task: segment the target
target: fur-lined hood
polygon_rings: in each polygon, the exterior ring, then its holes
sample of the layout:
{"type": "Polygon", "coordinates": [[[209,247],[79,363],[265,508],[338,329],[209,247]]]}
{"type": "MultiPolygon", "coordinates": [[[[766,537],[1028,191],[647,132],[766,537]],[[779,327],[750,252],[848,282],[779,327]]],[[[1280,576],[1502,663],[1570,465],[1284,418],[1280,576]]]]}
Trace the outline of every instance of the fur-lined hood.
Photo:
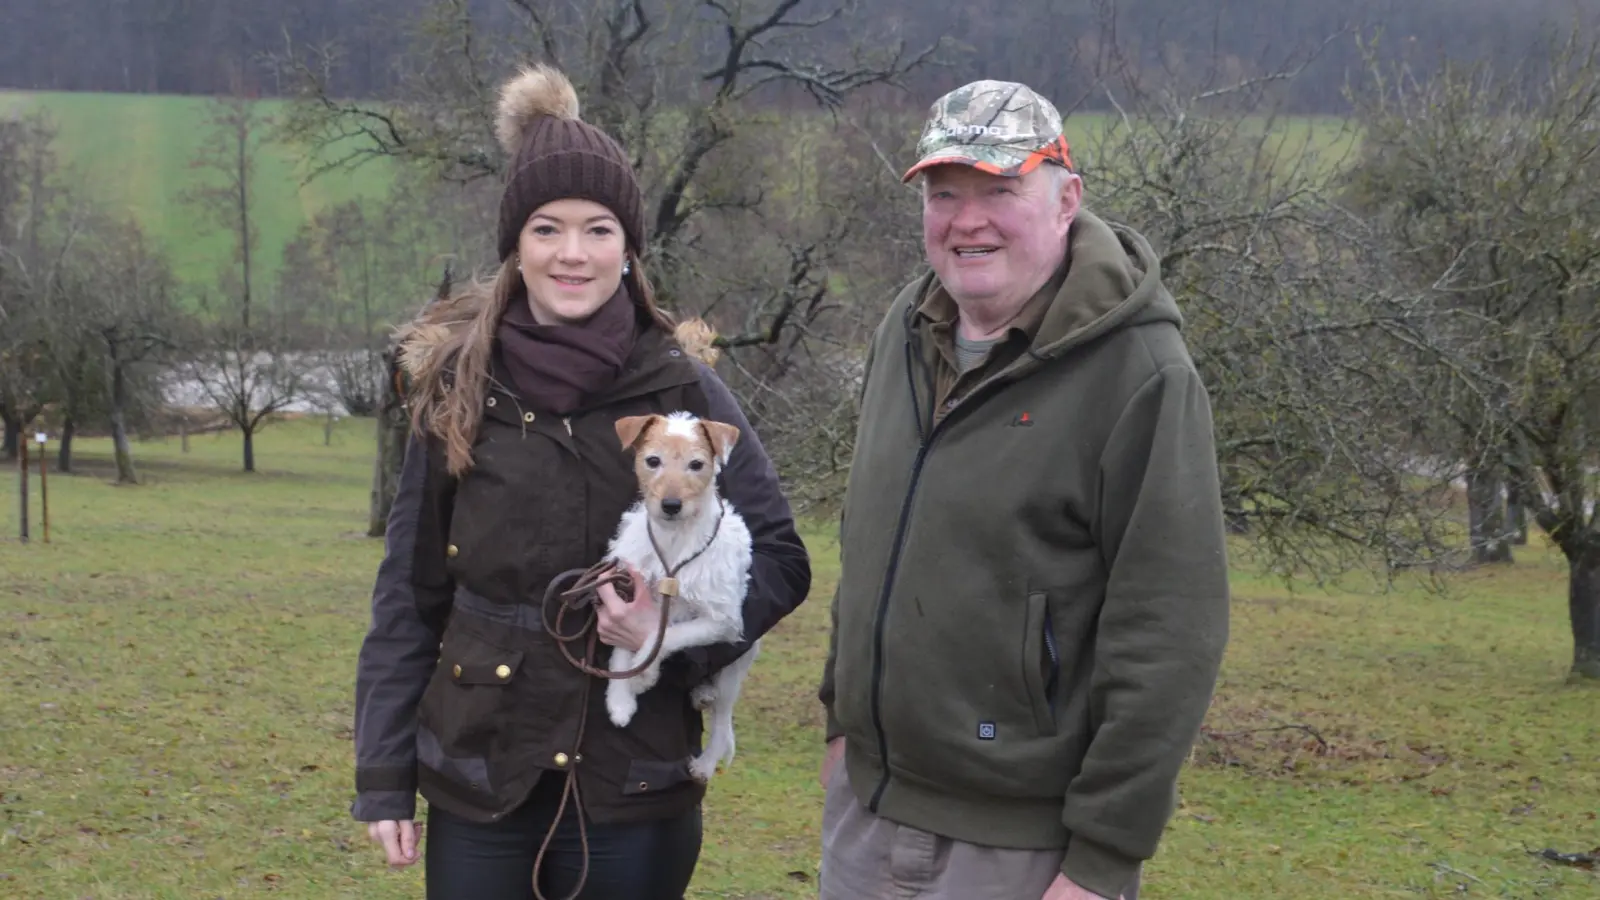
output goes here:
{"type": "MultiPolygon", "coordinates": [[[[394,336],[398,367],[412,381],[435,383],[466,341],[483,306],[490,301],[490,292],[484,289],[467,289],[431,303],[414,318],[397,329],[394,336]]],[[[708,365],[713,365],[721,355],[715,344],[717,334],[711,326],[701,318],[693,317],[677,323],[672,337],[687,355],[708,365]]]]}

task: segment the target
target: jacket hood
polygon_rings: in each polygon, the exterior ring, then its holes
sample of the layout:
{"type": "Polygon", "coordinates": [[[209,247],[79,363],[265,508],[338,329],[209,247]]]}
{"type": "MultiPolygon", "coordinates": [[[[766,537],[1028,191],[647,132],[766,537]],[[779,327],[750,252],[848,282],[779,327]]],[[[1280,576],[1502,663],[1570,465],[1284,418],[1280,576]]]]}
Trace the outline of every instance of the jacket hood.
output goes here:
{"type": "Polygon", "coordinates": [[[1068,232],[1070,269],[1044,317],[1032,345],[1032,355],[1049,358],[1122,327],[1164,321],[1182,328],[1182,317],[1174,297],[1162,282],[1159,258],[1144,237],[1126,226],[1113,225],[1082,209],[1068,232]]]}

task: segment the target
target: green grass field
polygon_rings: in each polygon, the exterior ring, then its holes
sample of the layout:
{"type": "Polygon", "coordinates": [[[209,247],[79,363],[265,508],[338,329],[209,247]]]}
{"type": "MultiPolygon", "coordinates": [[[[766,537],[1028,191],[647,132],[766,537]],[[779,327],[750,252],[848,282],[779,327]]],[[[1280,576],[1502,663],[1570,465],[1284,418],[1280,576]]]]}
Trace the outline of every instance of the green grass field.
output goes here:
{"type": "MultiPolygon", "coordinates": [[[[108,441],[81,439],[78,476],[50,476],[51,543],[42,543],[35,476],[33,543],[17,543],[15,469],[0,475],[0,661],[0,895],[9,898],[214,898],[272,893],[301,899],[420,897],[420,871],[390,872],[350,817],[352,676],[380,542],[363,537],[372,423],[342,421],[326,447],[317,422],[275,424],[258,439],[259,474],[240,474],[237,434],[194,436],[185,455],[176,438],[135,444],[144,486],[112,487],[108,441]]],[[[1287,595],[1277,584],[1238,570],[1233,635],[1216,704],[1181,782],[1182,803],[1147,877],[1147,899],[1430,897],[1585,898],[1600,896],[1600,874],[1538,860],[1529,850],[1590,851],[1600,844],[1600,691],[1564,683],[1570,654],[1560,562],[1541,548],[1524,548],[1518,566],[1462,577],[1453,595],[1287,595]]],[[[812,695],[826,644],[826,605],[838,568],[830,530],[808,532],[817,570],[813,598],[771,636],[739,707],[740,756],[713,784],[707,804],[707,843],[691,896],[704,899],[814,897],[821,794],[815,782],[822,717],[812,695]]]]}
{"type": "MultiPolygon", "coordinates": [[[[57,129],[57,161],[71,169],[70,183],[88,186],[117,213],[135,216],[170,253],[179,277],[198,282],[213,282],[218,268],[232,259],[234,237],[197,219],[193,208],[182,203],[182,194],[197,182],[190,165],[206,137],[208,117],[206,98],[125,94],[50,92],[0,92],[0,116],[12,116],[40,110],[48,113],[57,129]]],[[[354,173],[325,176],[308,185],[301,184],[308,170],[303,151],[269,143],[259,155],[255,183],[262,284],[270,284],[280,269],[282,249],[304,222],[320,211],[347,200],[381,196],[388,190],[389,172],[381,165],[366,165],[354,173]]],[[[282,106],[267,100],[262,104],[271,113],[282,106]]]]}

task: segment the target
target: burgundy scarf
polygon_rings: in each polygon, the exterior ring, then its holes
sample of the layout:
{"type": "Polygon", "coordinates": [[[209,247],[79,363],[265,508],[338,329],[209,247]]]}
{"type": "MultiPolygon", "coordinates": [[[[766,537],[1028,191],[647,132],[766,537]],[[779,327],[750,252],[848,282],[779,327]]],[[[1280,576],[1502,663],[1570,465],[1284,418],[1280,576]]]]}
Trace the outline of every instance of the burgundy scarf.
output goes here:
{"type": "Polygon", "coordinates": [[[626,287],[620,285],[616,293],[589,319],[580,325],[537,325],[526,300],[512,300],[497,329],[502,359],[521,397],[535,407],[560,415],[572,413],[587,399],[606,389],[617,379],[637,337],[635,311],[626,287]]]}

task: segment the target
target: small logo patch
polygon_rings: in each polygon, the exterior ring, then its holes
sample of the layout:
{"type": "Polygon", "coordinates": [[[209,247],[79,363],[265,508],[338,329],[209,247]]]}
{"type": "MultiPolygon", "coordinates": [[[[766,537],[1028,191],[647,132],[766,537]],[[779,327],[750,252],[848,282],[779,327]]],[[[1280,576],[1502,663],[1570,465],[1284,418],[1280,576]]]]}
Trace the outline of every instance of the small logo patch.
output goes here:
{"type": "Polygon", "coordinates": [[[983,740],[994,740],[996,736],[996,727],[994,722],[980,722],[978,725],[978,739],[983,740]]]}
{"type": "Polygon", "coordinates": [[[1013,419],[1011,425],[1019,427],[1030,427],[1035,423],[1028,412],[1022,412],[1013,419]]]}

